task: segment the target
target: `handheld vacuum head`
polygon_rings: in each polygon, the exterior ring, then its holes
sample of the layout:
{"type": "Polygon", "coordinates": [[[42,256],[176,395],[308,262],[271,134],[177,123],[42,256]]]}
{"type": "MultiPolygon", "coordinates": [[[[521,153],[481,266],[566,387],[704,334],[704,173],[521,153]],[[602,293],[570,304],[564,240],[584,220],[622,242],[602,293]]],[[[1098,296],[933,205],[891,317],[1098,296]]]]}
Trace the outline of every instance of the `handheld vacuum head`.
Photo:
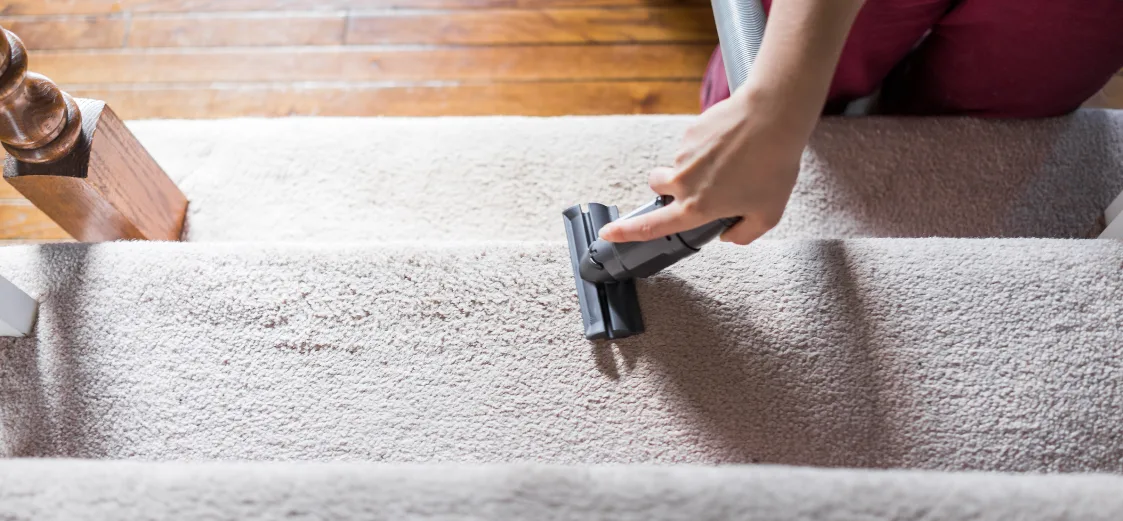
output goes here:
{"type": "MultiPolygon", "coordinates": [[[[736,223],[738,219],[720,219],[694,229],[644,242],[613,243],[597,238],[600,228],[618,218],[618,209],[591,202],[584,213],[578,205],[564,211],[571,262],[574,272],[586,336],[590,339],[615,339],[643,333],[644,327],[633,279],[648,277],[697,252],[702,246],[717,237],[726,229],[736,223]]],[[[627,219],[653,211],[669,203],[671,198],[660,197],[622,218],[627,219]]]]}
{"type": "Polygon", "coordinates": [[[588,252],[591,245],[597,241],[597,233],[602,226],[618,218],[618,208],[589,202],[587,211],[582,211],[580,205],[572,206],[563,212],[567,235],[569,254],[576,281],[577,291],[586,338],[596,340],[624,338],[645,331],[634,284],[631,280],[616,282],[600,281],[600,276],[589,280],[582,276],[582,265],[592,262],[588,252]]]}

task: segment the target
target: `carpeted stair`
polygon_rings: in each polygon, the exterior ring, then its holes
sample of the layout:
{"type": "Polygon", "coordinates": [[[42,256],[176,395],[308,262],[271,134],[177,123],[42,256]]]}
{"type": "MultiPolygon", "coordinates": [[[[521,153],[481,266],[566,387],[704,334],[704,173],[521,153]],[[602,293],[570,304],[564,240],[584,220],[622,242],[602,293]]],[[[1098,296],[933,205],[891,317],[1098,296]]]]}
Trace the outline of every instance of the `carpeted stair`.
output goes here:
{"type": "Polygon", "coordinates": [[[814,521],[952,519],[985,521],[1078,519],[1084,521],[1114,521],[1123,507],[1123,476],[1020,476],[968,473],[838,470],[762,466],[705,468],[701,467],[501,465],[381,465],[346,463],[296,464],[96,462],[61,460],[40,462],[20,461],[0,467],[0,480],[11,484],[0,491],[0,499],[11,519],[390,519],[571,520],[606,519],[625,521],[671,520],[774,519],[814,521]]]}
{"type": "Polygon", "coordinates": [[[0,452],[18,459],[0,467],[0,519],[215,518],[630,519],[1119,519],[1123,514],[1123,311],[1123,242],[1093,240],[1102,210],[1123,187],[1123,112],[1085,111],[1071,117],[1035,122],[986,122],[968,119],[853,119],[824,121],[811,146],[789,212],[767,239],[743,248],[718,244],[638,286],[648,333],[608,345],[584,341],[559,212],[574,203],[600,200],[629,209],[650,197],[644,174],[669,159],[689,117],[358,119],[320,119],[134,122],[131,127],[191,199],[186,243],[65,244],[0,248],[0,272],[42,302],[34,337],[0,340],[0,452]]]}

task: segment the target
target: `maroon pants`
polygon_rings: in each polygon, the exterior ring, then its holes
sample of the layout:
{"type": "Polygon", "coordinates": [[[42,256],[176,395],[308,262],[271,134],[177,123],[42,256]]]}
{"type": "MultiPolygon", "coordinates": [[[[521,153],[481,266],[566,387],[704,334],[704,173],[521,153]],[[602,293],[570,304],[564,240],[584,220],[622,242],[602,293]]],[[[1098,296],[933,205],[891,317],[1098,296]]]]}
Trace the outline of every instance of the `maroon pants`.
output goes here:
{"type": "MultiPolygon", "coordinates": [[[[833,113],[851,101],[867,96],[880,89],[879,112],[919,115],[952,114],[1020,118],[1057,116],[1073,111],[1105,85],[1112,75],[1123,68],[1123,0],[867,0],[852,28],[833,79],[826,110],[833,113]]],[[[702,91],[703,111],[730,95],[720,51],[715,51],[707,70],[702,91]]],[[[772,1],[763,0],[766,11],[772,1]]]]}

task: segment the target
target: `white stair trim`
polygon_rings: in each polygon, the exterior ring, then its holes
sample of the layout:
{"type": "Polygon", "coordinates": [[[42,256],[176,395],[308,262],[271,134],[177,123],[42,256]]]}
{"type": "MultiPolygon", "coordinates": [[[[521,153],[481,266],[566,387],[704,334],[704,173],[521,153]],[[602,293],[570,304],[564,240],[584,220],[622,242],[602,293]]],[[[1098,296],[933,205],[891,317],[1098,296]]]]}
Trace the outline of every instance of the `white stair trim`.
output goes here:
{"type": "Polygon", "coordinates": [[[1123,192],[1121,192],[1105,210],[1104,213],[1106,221],[1109,225],[1123,212],[1123,192]]]}
{"type": "Polygon", "coordinates": [[[5,278],[0,275],[0,336],[15,337],[27,336],[31,331],[34,325],[38,302],[5,278]]]}
{"type": "Polygon", "coordinates": [[[1123,240],[1123,219],[1116,219],[1123,211],[1123,193],[1120,193],[1108,206],[1104,212],[1106,227],[1099,237],[1102,239],[1112,239],[1123,240]]]}
{"type": "Polygon", "coordinates": [[[1116,219],[1109,222],[1106,228],[1099,237],[1101,239],[1108,239],[1123,240],[1123,219],[1116,219]]]}

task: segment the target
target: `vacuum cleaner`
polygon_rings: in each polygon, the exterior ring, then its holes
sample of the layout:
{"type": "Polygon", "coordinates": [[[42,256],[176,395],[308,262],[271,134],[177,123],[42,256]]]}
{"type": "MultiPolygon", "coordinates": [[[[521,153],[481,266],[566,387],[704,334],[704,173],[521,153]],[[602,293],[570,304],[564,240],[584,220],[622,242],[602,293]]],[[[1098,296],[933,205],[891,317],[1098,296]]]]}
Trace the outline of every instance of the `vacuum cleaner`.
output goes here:
{"type": "MultiPolygon", "coordinates": [[[[586,338],[592,340],[618,339],[642,333],[644,324],[633,279],[651,276],[693,254],[738,222],[740,218],[723,218],[687,231],[643,242],[612,243],[598,238],[598,231],[605,225],[620,218],[617,207],[589,202],[584,209],[578,204],[563,211],[571,263],[574,274],[586,338]]],[[[731,91],[735,91],[747,78],[760,46],[764,34],[765,16],[760,0],[711,0],[723,59],[731,91]]],[[[621,218],[628,219],[651,212],[672,202],[669,196],[661,196],[621,218]]]]}

